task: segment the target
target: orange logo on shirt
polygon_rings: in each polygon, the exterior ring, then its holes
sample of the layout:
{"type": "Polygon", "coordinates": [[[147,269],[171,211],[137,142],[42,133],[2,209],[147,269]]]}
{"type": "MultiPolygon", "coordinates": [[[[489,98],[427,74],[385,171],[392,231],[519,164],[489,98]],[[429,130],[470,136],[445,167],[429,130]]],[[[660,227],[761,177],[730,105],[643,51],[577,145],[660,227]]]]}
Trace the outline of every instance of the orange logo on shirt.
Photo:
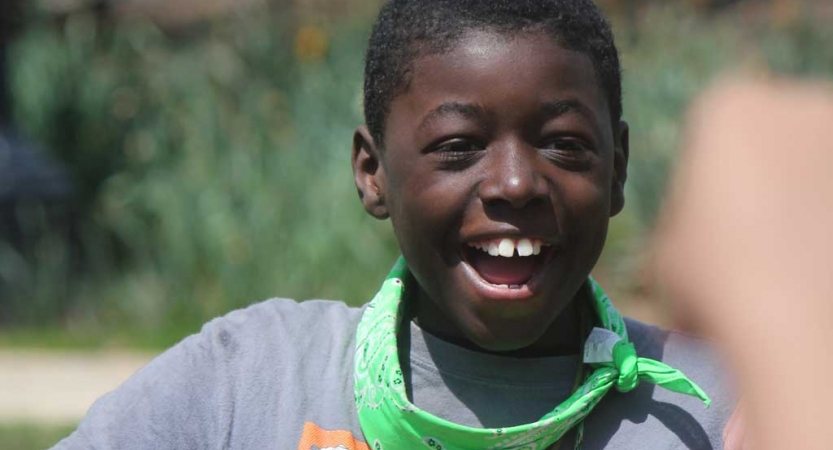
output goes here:
{"type": "Polygon", "coordinates": [[[306,422],[303,431],[297,450],[370,450],[367,444],[356,439],[349,431],[343,430],[324,430],[314,423],[306,422]]]}

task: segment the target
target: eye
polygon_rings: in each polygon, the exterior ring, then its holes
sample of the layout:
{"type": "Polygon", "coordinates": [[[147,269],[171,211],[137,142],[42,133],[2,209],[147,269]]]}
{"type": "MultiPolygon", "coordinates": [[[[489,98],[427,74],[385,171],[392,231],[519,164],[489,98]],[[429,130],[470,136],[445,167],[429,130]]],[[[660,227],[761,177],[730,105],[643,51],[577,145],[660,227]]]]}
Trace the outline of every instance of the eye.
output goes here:
{"type": "Polygon", "coordinates": [[[435,152],[446,154],[451,153],[451,154],[458,153],[467,153],[474,152],[484,149],[468,140],[457,139],[450,141],[444,142],[440,144],[435,148],[435,152]]]}
{"type": "Polygon", "coordinates": [[[474,164],[481,155],[485,147],[467,139],[456,139],[445,141],[435,146],[432,152],[440,164],[442,169],[456,171],[462,170],[474,164]]]}
{"type": "Polygon", "coordinates": [[[545,141],[539,148],[542,154],[556,164],[571,170],[584,170],[588,168],[595,153],[591,144],[580,138],[568,137],[559,137],[545,141]]]}
{"type": "Polygon", "coordinates": [[[574,138],[558,138],[547,141],[542,145],[541,149],[568,152],[577,152],[590,151],[590,146],[581,140],[574,138]]]}

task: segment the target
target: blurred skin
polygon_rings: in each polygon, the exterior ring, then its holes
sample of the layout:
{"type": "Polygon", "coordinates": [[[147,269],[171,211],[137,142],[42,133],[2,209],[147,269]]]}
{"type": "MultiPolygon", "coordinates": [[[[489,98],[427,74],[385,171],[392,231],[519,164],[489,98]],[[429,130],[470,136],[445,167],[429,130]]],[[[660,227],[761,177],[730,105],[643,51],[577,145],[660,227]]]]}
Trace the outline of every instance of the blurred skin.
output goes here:
{"type": "Polygon", "coordinates": [[[691,113],[684,150],[670,198],[661,223],[657,241],[655,267],[669,296],[677,301],[678,313],[704,333],[713,337],[722,347],[743,391],[744,410],[727,425],[727,449],[823,449],[833,440],[833,428],[828,424],[829,405],[833,404],[831,344],[833,331],[828,319],[833,316],[833,193],[833,142],[829,134],[833,125],[833,88],[825,85],[806,85],[777,81],[734,82],[726,82],[708,92],[696,103],[691,113]]]}

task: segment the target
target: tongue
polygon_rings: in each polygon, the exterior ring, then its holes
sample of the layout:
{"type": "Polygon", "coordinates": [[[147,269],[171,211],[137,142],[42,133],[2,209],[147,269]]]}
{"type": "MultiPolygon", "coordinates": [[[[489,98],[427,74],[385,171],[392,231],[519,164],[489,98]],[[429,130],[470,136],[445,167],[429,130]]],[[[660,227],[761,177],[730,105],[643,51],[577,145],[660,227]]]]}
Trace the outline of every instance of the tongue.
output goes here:
{"type": "Polygon", "coordinates": [[[477,252],[469,257],[469,262],[482,278],[492,284],[501,285],[523,285],[531,278],[534,272],[536,259],[535,257],[514,257],[510,258],[500,257],[494,257],[482,252],[477,252]]]}

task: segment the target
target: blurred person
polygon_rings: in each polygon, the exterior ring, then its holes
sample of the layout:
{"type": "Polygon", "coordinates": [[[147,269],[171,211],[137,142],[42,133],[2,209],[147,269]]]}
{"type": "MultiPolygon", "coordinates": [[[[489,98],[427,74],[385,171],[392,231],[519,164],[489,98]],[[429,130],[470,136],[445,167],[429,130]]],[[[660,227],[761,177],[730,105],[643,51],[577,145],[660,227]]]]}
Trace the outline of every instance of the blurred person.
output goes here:
{"type": "Polygon", "coordinates": [[[678,301],[678,315],[720,343],[742,390],[743,408],[726,428],[727,448],[768,450],[797,449],[829,449],[833,436],[827,414],[833,393],[828,377],[833,371],[830,347],[833,337],[831,292],[833,287],[833,148],[829,135],[833,117],[833,86],[782,81],[727,81],[704,95],[692,109],[684,152],[657,239],[655,268],[670,296],[678,301]]]}
{"type": "Polygon", "coordinates": [[[212,321],[142,369],[121,386],[96,402],[75,432],[55,447],[59,449],[203,448],[394,449],[720,449],[722,431],[734,404],[723,373],[706,343],[622,317],[590,274],[604,245],[610,218],[622,211],[629,153],[629,127],[622,119],[621,68],[610,26],[591,0],[391,0],[383,8],[372,32],[366,56],[364,95],[365,121],[353,135],[352,163],[359,196],[366,211],[377,219],[390,219],[402,253],[375,298],[363,308],[351,308],[340,302],[271,300],[212,321]]]}
{"type": "Polygon", "coordinates": [[[11,119],[11,102],[9,94],[8,77],[7,67],[8,63],[7,58],[8,48],[13,38],[19,31],[22,25],[22,2],[18,0],[6,0],[0,4],[0,125],[6,125],[11,119]]]}
{"type": "MultiPolygon", "coordinates": [[[[38,240],[52,231],[70,236],[74,219],[72,200],[74,188],[69,176],[64,167],[49,157],[47,152],[27,138],[15,123],[13,115],[13,99],[10,86],[10,50],[15,38],[24,26],[24,12],[23,2],[18,0],[3,0],[0,4],[0,241],[11,244],[15,252],[28,258],[33,258],[38,240]]],[[[15,295],[20,295],[11,287],[22,282],[0,276],[0,325],[15,321],[16,311],[5,302],[15,295]]],[[[1,247],[1,251],[9,251],[1,247]]]]}

